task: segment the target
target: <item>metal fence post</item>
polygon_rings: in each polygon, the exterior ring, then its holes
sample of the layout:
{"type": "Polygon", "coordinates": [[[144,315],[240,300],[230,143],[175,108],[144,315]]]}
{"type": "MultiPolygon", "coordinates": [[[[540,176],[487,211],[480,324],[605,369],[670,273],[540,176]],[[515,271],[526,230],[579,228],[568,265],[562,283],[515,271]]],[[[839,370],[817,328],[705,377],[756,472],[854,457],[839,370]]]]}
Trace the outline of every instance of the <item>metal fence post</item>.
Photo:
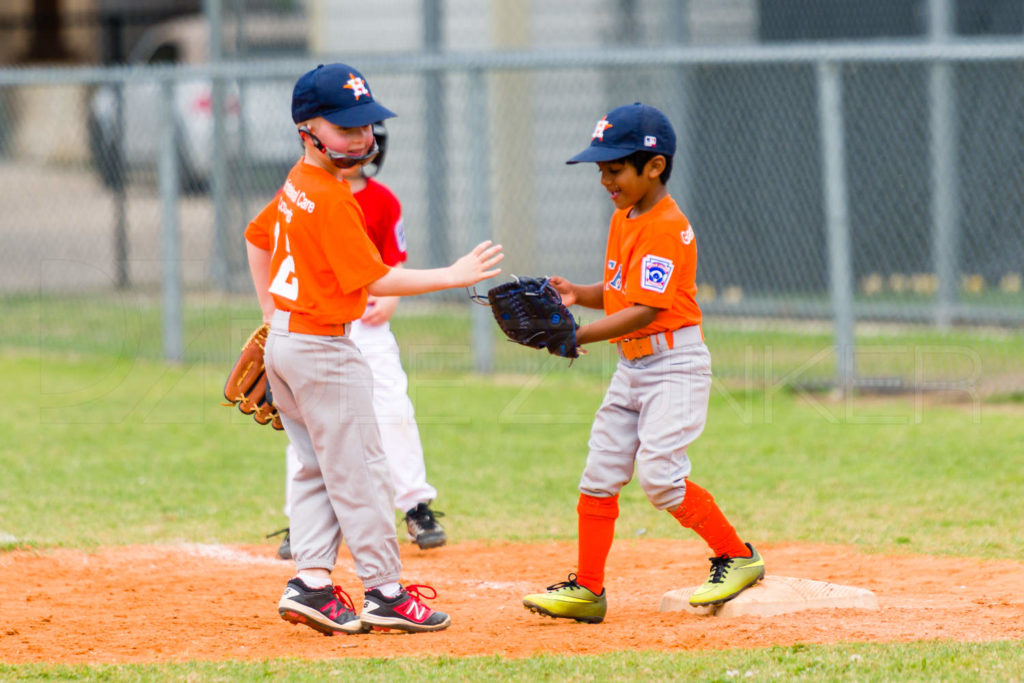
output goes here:
{"type": "MultiPolygon", "coordinates": [[[[936,59],[929,68],[929,77],[932,210],[934,236],[933,243],[933,261],[937,278],[937,299],[935,305],[935,325],[941,329],[948,329],[951,325],[957,294],[958,259],[956,155],[956,111],[952,63],[936,59]]],[[[931,40],[937,43],[946,42],[949,38],[952,20],[950,0],[929,0],[929,31],[931,40]]]]}
{"type": "MultiPolygon", "coordinates": [[[[446,102],[446,84],[443,69],[430,69],[423,74],[424,102],[424,122],[423,127],[425,140],[424,175],[427,188],[427,227],[429,242],[428,264],[432,267],[442,267],[448,264],[451,253],[449,246],[450,219],[447,146],[449,139],[443,132],[448,124],[446,102]]],[[[428,54],[440,54],[444,48],[444,3],[440,0],[424,0],[422,7],[423,32],[423,50],[428,54]]]]}
{"type": "MultiPolygon", "coordinates": [[[[470,72],[468,83],[469,117],[469,144],[474,147],[469,156],[471,160],[471,232],[474,244],[490,238],[492,234],[490,198],[490,167],[487,94],[485,72],[481,69],[475,69],[470,72]]],[[[491,373],[494,368],[493,337],[492,333],[493,321],[489,309],[481,306],[472,305],[472,334],[474,369],[481,373],[491,373]]]]}
{"type": "MultiPolygon", "coordinates": [[[[113,144],[110,151],[112,170],[111,168],[112,192],[115,212],[114,225],[114,246],[117,289],[126,290],[130,285],[128,265],[128,255],[129,251],[127,222],[126,171],[121,136],[114,136],[113,144]]],[[[114,86],[115,96],[115,130],[124,130],[124,85],[119,83],[114,86]]]]}
{"type": "Polygon", "coordinates": [[[854,351],[853,279],[852,274],[844,142],[843,137],[842,90],[840,64],[822,60],[817,66],[818,95],[821,135],[824,200],[828,247],[831,303],[834,317],[838,389],[844,396],[852,390],[855,376],[854,351]]]}
{"type": "Polygon", "coordinates": [[[163,349],[165,361],[178,362],[184,360],[182,300],[182,272],[178,208],[178,195],[180,183],[178,163],[176,125],[174,118],[174,80],[166,76],[161,84],[161,94],[163,101],[160,129],[160,148],[158,181],[161,200],[161,210],[163,349]]]}
{"type": "MultiPolygon", "coordinates": [[[[212,265],[214,279],[224,291],[231,290],[231,249],[236,243],[228,237],[227,192],[227,177],[225,107],[225,79],[218,73],[212,80],[213,144],[209,183],[209,188],[214,211],[214,261],[212,265]]],[[[223,13],[221,0],[204,0],[204,13],[207,19],[210,33],[209,38],[210,62],[215,65],[222,63],[223,49],[223,13]]]]}
{"type": "MultiPolygon", "coordinates": [[[[666,94],[673,110],[669,117],[674,122],[677,140],[675,158],[675,167],[681,170],[672,178],[678,189],[674,192],[684,213],[692,211],[695,204],[694,177],[692,172],[681,172],[685,167],[693,162],[693,131],[695,127],[695,111],[693,99],[694,85],[693,69],[688,65],[678,65],[675,70],[675,75],[666,94]]],[[[691,40],[691,32],[688,20],[688,10],[689,0],[676,0],[667,7],[665,22],[672,22],[677,45],[687,46],[691,40]]]]}

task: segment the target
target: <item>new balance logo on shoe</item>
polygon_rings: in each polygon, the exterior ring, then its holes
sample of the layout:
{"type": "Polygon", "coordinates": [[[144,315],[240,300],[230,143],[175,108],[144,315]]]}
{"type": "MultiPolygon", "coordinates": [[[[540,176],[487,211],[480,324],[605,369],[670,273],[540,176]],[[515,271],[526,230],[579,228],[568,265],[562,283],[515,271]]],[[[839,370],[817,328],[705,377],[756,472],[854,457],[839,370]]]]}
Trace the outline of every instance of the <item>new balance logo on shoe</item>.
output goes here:
{"type": "Polygon", "coordinates": [[[400,591],[398,595],[389,598],[384,596],[379,590],[375,589],[366,592],[364,605],[360,620],[365,628],[394,629],[409,632],[437,631],[447,628],[452,622],[447,614],[434,610],[420,602],[420,598],[433,599],[437,595],[432,587],[421,585],[411,585],[400,591]],[[431,595],[426,595],[423,591],[429,591],[431,595]]]}
{"type": "Polygon", "coordinates": [[[337,619],[338,615],[345,611],[346,606],[336,599],[323,606],[320,611],[327,615],[332,620],[337,619]]]}
{"type": "Polygon", "coordinates": [[[417,623],[421,623],[425,621],[431,612],[429,608],[411,599],[395,608],[398,612],[407,617],[411,620],[417,623]]]}
{"type": "Polygon", "coordinates": [[[355,613],[351,598],[338,586],[328,586],[317,589],[311,589],[300,579],[296,577],[289,581],[279,602],[278,609],[281,618],[293,624],[303,624],[325,635],[330,636],[340,633],[350,634],[361,633],[367,630],[355,613]]]}

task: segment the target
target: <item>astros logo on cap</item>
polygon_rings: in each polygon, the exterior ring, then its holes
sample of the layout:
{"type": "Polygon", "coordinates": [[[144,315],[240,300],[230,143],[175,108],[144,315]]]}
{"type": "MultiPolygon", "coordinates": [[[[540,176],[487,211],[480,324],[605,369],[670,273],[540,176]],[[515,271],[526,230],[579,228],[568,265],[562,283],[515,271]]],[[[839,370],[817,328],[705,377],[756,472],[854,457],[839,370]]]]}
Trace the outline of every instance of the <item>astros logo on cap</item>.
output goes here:
{"type": "Polygon", "coordinates": [[[361,95],[370,95],[369,91],[366,86],[365,81],[361,78],[357,77],[353,74],[349,73],[350,77],[344,88],[352,90],[354,98],[358,100],[361,95]]]}
{"type": "Polygon", "coordinates": [[[592,139],[599,139],[603,141],[603,134],[606,129],[613,127],[608,121],[606,117],[604,117],[598,121],[595,127],[594,131],[592,135],[592,139]]]}

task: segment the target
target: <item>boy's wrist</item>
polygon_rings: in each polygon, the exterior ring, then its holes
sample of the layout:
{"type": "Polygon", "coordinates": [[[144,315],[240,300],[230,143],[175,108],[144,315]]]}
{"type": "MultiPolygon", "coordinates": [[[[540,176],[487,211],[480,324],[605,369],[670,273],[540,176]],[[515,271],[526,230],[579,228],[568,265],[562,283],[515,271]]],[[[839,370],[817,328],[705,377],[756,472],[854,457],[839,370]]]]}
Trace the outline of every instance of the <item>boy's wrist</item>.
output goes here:
{"type": "Polygon", "coordinates": [[[588,329],[589,325],[584,325],[576,330],[576,345],[581,346],[590,342],[588,335],[589,330],[588,329]]]}
{"type": "Polygon", "coordinates": [[[442,281],[443,289],[451,289],[459,286],[459,284],[454,265],[450,265],[443,269],[442,281]]]}

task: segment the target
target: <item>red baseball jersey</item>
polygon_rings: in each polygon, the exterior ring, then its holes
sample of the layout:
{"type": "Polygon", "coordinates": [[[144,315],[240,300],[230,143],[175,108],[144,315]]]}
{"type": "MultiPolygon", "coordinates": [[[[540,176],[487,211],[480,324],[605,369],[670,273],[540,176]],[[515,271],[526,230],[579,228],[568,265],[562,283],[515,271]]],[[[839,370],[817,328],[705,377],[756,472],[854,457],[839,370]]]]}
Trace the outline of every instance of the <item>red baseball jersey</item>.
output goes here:
{"type": "Polygon", "coordinates": [[[292,312],[290,329],[295,332],[314,334],[338,334],[338,327],[359,318],[364,313],[367,296],[366,286],[383,276],[390,270],[367,235],[363,213],[347,182],[336,178],[325,170],[300,160],[291,170],[282,190],[250,223],[245,233],[246,239],[255,246],[272,252],[269,289],[277,309],[292,312]]]}
{"type": "Polygon", "coordinates": [[[616,342],[626,338],[638,338],[700,323],[702,317],[696,298],[697,245],[693,229],[671,196],[666,196],[643,215],[633,218],[628,217],[629,209],[617,210],[611,219],[607,246],[604,276],[603,305],[607,316],[634,304],[642,304],[660,309],[653,321],[646,327],[610,341],[616,342]]]}
{"type": "Polygon", "coordinates": [[[364,188],[354,194],[363,211],[368,235],[378,250],[384,263],[390,267],[406,261],[408,257],[407,253],[401,204],[396,195],[385,185],[369,177],[364,188]]]}

